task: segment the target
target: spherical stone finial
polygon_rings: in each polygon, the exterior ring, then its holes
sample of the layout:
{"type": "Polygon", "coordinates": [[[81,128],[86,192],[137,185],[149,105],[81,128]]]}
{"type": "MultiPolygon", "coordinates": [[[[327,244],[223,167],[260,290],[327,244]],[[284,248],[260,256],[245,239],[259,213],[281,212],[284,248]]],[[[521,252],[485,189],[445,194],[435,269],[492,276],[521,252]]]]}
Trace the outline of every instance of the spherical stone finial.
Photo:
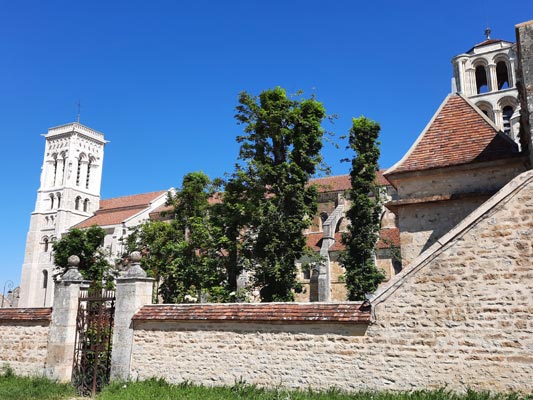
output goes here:
{"type": "Polygon", "coordinates": [[[146,272],[142,268],[140,264],[142,257],[140,251],[135,251],[130,254],[130,258],[131,264],[124,276],[124,278],[135,279],[142,278],[146,278],[147,276],[146,272]]]}
{"type": "Polygon", "coordinates": [[[67,271],[63,274],[62,279],[63,281],[67,282],[72,281],[81,281],[83,280],[83,276],[81,274],[78,270],[78,266],[80,263],[80,259],[77,255],[72,255],[67,259],[68,267],[67,271]]]}
{"type": "Polygon", "coordinates": [[[77,267],[80,263],[80,258],[76,255],[71,255],[70,257],[69,255],[67,262],[70,268],[71,267],[77,267]]]}
{"type": "Polygon", "coordinates": [[[130,254],[130,258],[133,263],[139,263],[141,261],[142,257],[140,252],[139,251],[135,251],[130,254]]]}

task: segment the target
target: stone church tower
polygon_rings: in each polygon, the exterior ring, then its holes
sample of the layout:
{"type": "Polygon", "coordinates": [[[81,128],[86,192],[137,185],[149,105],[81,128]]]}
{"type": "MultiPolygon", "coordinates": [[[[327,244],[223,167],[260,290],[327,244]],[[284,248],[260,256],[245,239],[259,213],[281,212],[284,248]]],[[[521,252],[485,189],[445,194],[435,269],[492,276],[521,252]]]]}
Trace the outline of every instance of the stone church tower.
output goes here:
{"type": "Polygon", "coordinates": [[[516,45],[511,42],[490,38],[490,29],[485,30],[486,40],[476,45],[465,53],[455,56],[452,60],[454,75],[452,82],[452,93],[458,92],[470,100],[495,123],[497,127],[519,144],[520,109],[518,99],[516,68],[516,45]]]}
{"type": "Polygon", "coordinates": [[[31,216],[22,271],[19,307],[35,307],[50,306],[52,301],[53,287],[52,273],[54,268],[52,256],[52,241],[58,238],[72,226],[91,216],[99,207],[104,147],[107,142],[103,134],[79,123],[72,123],[52,128],[44,136],[46,142],[39,189],[38,189],[35,209],[31,216]]]}

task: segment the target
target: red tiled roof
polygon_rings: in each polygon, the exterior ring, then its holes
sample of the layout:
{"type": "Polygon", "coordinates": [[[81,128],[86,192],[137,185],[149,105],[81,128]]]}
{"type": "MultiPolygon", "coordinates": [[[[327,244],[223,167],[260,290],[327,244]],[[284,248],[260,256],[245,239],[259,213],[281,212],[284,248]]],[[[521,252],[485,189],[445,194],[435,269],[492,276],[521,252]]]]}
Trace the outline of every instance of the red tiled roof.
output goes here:
{"type": "Polygon", "coordinates": [[[159,191],[157,192],[153,192],[127,196],[104,200],[100,200],[100,209],[91,217],[74,226],[74,228],[86,228],[94,225],[103,226],[114,225],[119,224],[148,207],[149,203],[154,200],[167,192],[168,191],[159,191]]]}
{"type": "MultiPolygon", "coordinates": [[[[376,245],[376,249],[384,249],[400,245],[400,234],[398,228],[388,228],[379,230],[379,239],[376,245]]],[[[323,232],[317,232],[315,233],[310,233],[305,235],[306,237],[307,246],[316,251],[320,251],[323,238],[323,232]]],[[[345,247],[342,243],[342,232],[335,232],[335,242],[332,247],[329,248],[329,251],[341,251],[345,249],[345,247]]]]}
{"type": "Polygon", "coordinates": [[[381,229],[379,233],[379,239],[377,245],[376,243],[376,248],[380,249],[384,249],[392,247],[400,247],[400,233],[399,228],[387,228],[385,229],[381,229]]]}
{"type": "Polygon", "coordinates": [[[0,321],[50,321],[51,317],[52,309],[50,308],[0,308],[0,321]]]}
{"type": "Polygon", "coordinates": [[[147,305],[143,307],[134,315],[133,320],[138,321],[169,321],[244,322],[256,321],[267,322],[298,323],[322,322],[341,323],[370,323],[370,308],[364,306],[360,303],[234,303],[232,304],[184,304],[162,305],[147,305]]]}
{"type": "Polygon", "coordinates": [[[450,95],[443,103],[429,124],[402,160],[385,172],[386,176],[404,172],[418,171],[484,161],[489,161],[519,155],[518,148],[514,142],[496,129],[482,113],[472,104],[460,95],[450,95]]]}
{"type": "Polygon", "coordinates": [[[167,192],[166,190],[161,190],[163,191],[158,191],[126,196],[120,197],[102,200],[100,202],[100,210],[105,210],[121,208],[128,207],[143,206],[147,205],[152,201],[161,195],[167,192]]]}
{"type": "MultiPolygon", "coordinates": [[[[322,243],[323,237],[323,232],[318,232],[314,233],[305,234],[306,238],[307,246],[311,248],[312,250],[316,251],[320,251],[322,243]]],[[[342,243],[342,232],[335,232],[335,243],[329,249],[329,251],[337,251],[344,250],[345,247],[342,243]]]]}
{"type": "MultiPolygon", "coordinates": [[[[318,190],[320,193],[327,192],[340,191],[350,189],[351,185],[350,179],[350,175],[346,174],[344,175],[330,176],[326,177],[318,178],[310,180],[309,184],[314,184],[318,186],[318,190]]],[[[390,185],[390,182],[383,176],[384,170],[379,170],[376,174],[376,183],[383,186],[390,185]]]]}

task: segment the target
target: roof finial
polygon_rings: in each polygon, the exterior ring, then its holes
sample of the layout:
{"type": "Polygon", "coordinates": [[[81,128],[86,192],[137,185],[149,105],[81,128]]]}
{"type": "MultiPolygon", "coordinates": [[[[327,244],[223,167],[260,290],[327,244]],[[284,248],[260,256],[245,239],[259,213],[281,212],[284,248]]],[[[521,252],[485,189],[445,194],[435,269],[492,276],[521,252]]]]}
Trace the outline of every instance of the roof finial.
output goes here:
{"type": "Polygon", "coordinates": [[[490,40],[491,31],[490,27],[487,27],[484,32],[485,36],[486,36],[486,40],[490,40]]]}

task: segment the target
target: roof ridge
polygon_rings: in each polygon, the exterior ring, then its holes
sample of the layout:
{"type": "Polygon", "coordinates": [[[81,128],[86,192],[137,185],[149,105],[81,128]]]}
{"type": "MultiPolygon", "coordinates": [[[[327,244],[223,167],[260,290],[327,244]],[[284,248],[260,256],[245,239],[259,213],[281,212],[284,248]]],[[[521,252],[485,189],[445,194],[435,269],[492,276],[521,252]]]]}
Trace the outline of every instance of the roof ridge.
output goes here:
{"type": "Polygon", "coordinates": [[[458,93],[450,93],[446,97],[416,140],[400,160],[383,174],[388,178],[396,173],[402,173],[427,170],[467,164],[484,161],[491,161],[512,156],[519,154],[516,144],[501,131],[479,108],[463,95],[458,93]]]}
{"type": "Polygon", "coordinates": [[[167,192],[170,190],[166,189],[168,190],[163,190],[148,192],[134,194],[121,196],[118,196],[110,198],[101,199],[101,201],[108,201],[125,198],[128,197],[134,197],[143,195],[147,195],[159,193],[162,194],[163,192],[167,192]]]}

